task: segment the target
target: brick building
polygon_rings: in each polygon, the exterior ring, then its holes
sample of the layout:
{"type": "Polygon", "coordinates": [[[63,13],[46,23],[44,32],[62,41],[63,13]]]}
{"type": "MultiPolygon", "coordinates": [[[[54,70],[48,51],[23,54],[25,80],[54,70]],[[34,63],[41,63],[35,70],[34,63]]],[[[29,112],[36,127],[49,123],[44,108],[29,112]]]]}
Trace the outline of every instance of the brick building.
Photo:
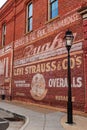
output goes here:
{"type": "Polygon", "coordinates": [[[67,99],[67,91],[68,87],[67,82],[67,52],[63,38],[67,29],[73,30],[74,39],[70,54],[71,56],[71,63],[72,97],[73,105],[74,109],[76,109],[87,112],[87,65],[86,61],[87,55],[87,44],[86,46],[87,40],[87,4],[86,0],[77,0],[73,1],[63,0],[7,0],[7,2],[1,7],[0,12],[0,93],[2,96],[2,89],[7,99],[12,98],[12,100],[17,100],[27,102],[31,102],[37,104],[48,105],[58,107],[66,107],[67,99]]]}

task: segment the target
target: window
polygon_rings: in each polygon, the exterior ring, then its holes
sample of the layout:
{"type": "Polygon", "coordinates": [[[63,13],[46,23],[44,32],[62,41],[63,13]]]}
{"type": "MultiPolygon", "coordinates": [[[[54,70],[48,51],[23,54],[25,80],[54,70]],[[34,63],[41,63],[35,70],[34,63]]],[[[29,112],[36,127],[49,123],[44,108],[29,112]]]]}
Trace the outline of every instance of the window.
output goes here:
{"type": "Polygon", "coordinates": [[[32,30],[32,19],[33,11],[33,7],[32,3],[29,3],[27,7],[27,27],[26,31],[28,32],[32,30]]]}
{"type": "Polygon", "coordinates": [[[58,17],[58,0],[50,0],[49,2],[50,6],[49,4],[50,8],[49,6],[50,10],[50,12],[49,10],[50,14],[50,19],[55,18],[57,15],[58,17]]]}
{"type": "Polygon", "coordinates": [[[2,29],[2,46],[6,45],[5,44],[6,36],[6,24],[3,24],[2,29]]]}

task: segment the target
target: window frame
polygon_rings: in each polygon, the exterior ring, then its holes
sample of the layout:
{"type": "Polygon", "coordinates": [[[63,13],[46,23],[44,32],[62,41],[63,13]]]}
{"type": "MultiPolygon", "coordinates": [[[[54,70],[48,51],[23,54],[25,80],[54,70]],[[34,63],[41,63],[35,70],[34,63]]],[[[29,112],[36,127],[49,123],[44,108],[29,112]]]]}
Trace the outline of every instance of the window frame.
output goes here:
{"type": "Polygon", "coordinates": [[[2,47],[5,46],[6,42],[6,23],[2,24],[2,47]]]}
{"type": "Polygon", "coordinates": [[[58,0],[53,0],[51,3],[51,0],[48,0],[48,20],[53,19],[55,19],[58,15],[58,7],[57,10],[57,15],[54,17],[52,17],[52,4],[56,2],[57,1],[58,3],[58,0]]]}
{"type": "Polygon", "coordinates": [[[26,24],[27,22],[26,27],[26,33],[30,32],[31,30],[32,32],[33,25],[33,3],[31,2],[30,1],[27,5],[27,13],[26,17],[27,15],[26,20],[26,24]],[[29,11],[31,4],[32,6],[32,15],[30,17],[29,15],[29,11]],[[30,24],[31,19],[32,21],[30,24]]]}

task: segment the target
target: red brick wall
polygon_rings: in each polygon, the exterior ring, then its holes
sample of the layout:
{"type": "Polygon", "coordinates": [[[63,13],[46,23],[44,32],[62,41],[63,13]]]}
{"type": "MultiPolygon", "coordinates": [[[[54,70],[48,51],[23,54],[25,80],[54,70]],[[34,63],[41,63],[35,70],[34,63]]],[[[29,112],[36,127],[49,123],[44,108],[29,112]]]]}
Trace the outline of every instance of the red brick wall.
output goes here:
{"type": "MultiPolygon", "coordinates": [[[[64,31],[63,29],[57,30],[53,27],[57,24],[57,19],[54,23],[54,26],[51,22],[51,25],[47,24],[44,29],[38,30],[35,34],[31,33],[33,34],[29,38],[26,45],[22,42],[18,41],[19,45],[15,42],[14,59],[14,83],[13,81],[14,90],[13,88],[14,99],[30,101],[35,103],[44,104],[48,104],[54,106],[62,106],[62,107],[66,106],[67,94],[67,66],[67,58],[66,49],[63,40],[64,35],[66,28],[64,31]],[[35,79],[41,80],[41,78],[43,82],[37,81],[41,86],[39,86],[43,88],[42,92],[43,92],[40,96],[40,89],[36,90],[35,89],[34,87],[36,83],[35,79]],[[56,31],[52,31],[54,32],[49,33],[48,25],[56,31]],[[41,33],[45,29],[44,33],[45,34],[41,33]],[[40,38],[42,34],[43,38],[40,38]],[[42,65],[42,70],[41,68],[42,65]]],[[[75,109],[83,110],[84,108],[84,91],[85,89],[84,84],[83,57],[82,45],[83,43],[83,35],[81,25],[82,27],[82,21],[79,15],[77,13],[78,17],[78,20],[77,20],[70,25],[70,29],[73,30],[74,36],[75,36],[73,49],[71,55],[71,62],[72,76],[72,80],[73,88],[72,86],[73,100],[73,105],[75,109]],[[80,48],[76,47],[80,45],[80,48]]],[[[58,27],[64,26],[60,24],[60,26],[58,27]]],[[[24,39],[23,40],[26,42],[24,39]]]]}
{"type": "MultiPolygon", "coordinates": [[[[16,3],[11,0],[10,1],[8,0],[6,4],[2,9],[1,7],[0,14],[1,14],[0,17],[1,21],[0,24],[0,28],[2,27],[2,23],[5,22],[6,22],[7,28],[9,30],[6,36],[6,44],[9,44],[14,39],[14,25],[12,24],[15,20],[15,40],[20,38],[25,34],[26,24],[26,18],[25,20],[26,14],[26,4],[30,1],[28,0],[20,0],[16,2],[16,3]],[[15,15],[15,19],[14,21],[14,17],[15,15]],[[7,37],[9,36],[11,35],[11,37],[7,37]]],[[[44,1],[38,0],[39,1],[34,0],[33,3],[33,9],[34,7],[33,14],[33,30],[37,29],[45,25],[48,20],[48,4],[47,0],[42,0],[44,1]]],[[[59,15],[58,20],[59,20],[65,15],[68,13],[73,12],[73,10],[75,10],[79,8],[82,2],[80,1],[82,0],[76,0],[73,2],[74,1],[59,0],[59,15]]],[[[0,30],[0,37],[1,35],[1,28],[0,30]]],[[[1,37],[0,40],[1,42],[1,37]]]]}
{"type": "MultiPolygon", "coordinates": [[[[40,104],[44,104],[53,106],[62,107],[60,106],[65,107],[66,106],[67,96],[67,53],[63,39],[66,30],[69,29],[74,33],[74,40],[71,52],[71,64],[72,86],[72,90],[73,104],[74,108],[80,110],[84,110],[85,101],[84,97],[85,93],[84,71],[83,52],[83,43],[84,39],[83,34],[83,26],[82,22],[83,22],[81,17],[78,13],[77,11],[80,7],[82,0],[69,1],[63,0],[59,0],[59,17],[53,20],[49,21],[48,20],[48,5],[47,0],[33,0],[33,31],[27,34],[25,33],[26,23],[26,6],[29,1],[30,0],[20,0],[15,3],[14,2],[10,0],[12,2],[7,2],[8,8],[6,6],[2,8],[0,18],[1,21],[0,26],[0,35],[1,33],[1,27],[3,22],[6,21],[7,27],[6,44],[11,44],[9,43],[14,42],[14,51],[12,47],[10,49],[11,58],[10,59],[9,66],[10,66],[8,70],[12,72],[13,69],[13,75],[11,72],[10,80],[12,80],[13,81],[8,84],[10,85],[4,84],[8,86],[9,86],[10,93],[12,89],[12,95],[13,99],[24,101],[32,102],[40,104]],[[13,68],[10,68],[12,64],[13,64],[13,68]]],[[[6,54],[3,54],[3,57],[6,57],[6,54]]],[[[1,42],[1,37],[0,40],[1,42]]]]}
{"type": "Polygon", "coordinates": [[[85,38],[84,43],[84,69],[85,75],[84,73],[85,77],[85,110],[87,113],[87,20],[84,19],[83,22],[84,36],[84,40],[85,38]]]}

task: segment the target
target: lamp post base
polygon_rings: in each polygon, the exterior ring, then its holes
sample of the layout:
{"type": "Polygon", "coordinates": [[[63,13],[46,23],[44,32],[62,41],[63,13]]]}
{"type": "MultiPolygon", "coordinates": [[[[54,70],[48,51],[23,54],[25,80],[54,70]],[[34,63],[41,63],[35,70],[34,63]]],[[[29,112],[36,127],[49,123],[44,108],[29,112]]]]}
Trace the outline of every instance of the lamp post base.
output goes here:
{"type": "Polygon", "coordinates": [[[69,101],[67,103],[67,123],[69,124],[73,124],[73,123],[72,110],[72,103],[73,102],[69,101]]]}

